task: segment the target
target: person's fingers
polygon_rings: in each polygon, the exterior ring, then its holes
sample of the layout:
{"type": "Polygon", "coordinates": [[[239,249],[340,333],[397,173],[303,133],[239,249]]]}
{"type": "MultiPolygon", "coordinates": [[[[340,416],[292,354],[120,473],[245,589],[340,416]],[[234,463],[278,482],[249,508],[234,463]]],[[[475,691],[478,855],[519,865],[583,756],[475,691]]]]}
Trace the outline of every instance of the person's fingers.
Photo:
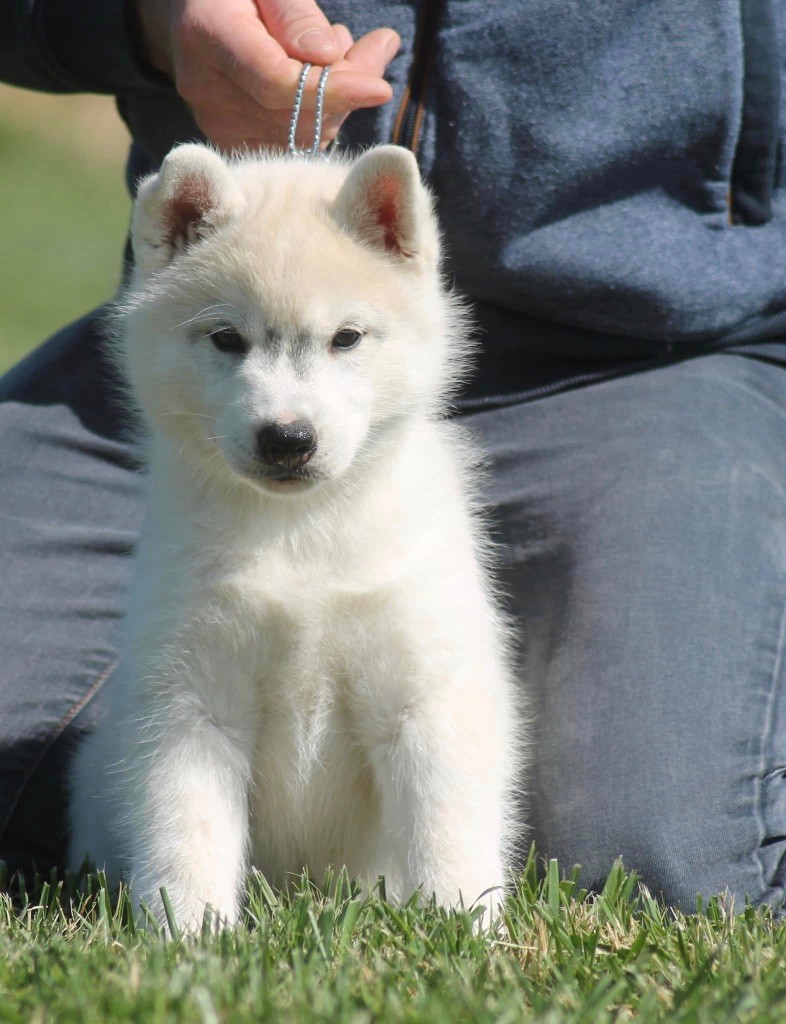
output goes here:
{"type": "MultiPolygon", "coordinates": [[[[383,77],[387,65],[400,48],[400,39],[397,33],[390,29],[377,29],[352,44],[343,59],[332,66],[325,93],[325,111],[344,116],[353,109],[376,106],[389,101],[393,91],[383,77]]],[[[303,99],[303,110],[313,111],[318,80],[316,69],[309,74],[303,99]]]]}
{"type": "Polygon", "coordinates": [[[269,33],[282,47],[287,55],[303,62],[310,62],[322,65],[333,63],[342,56],[330,23],[314,0],[256,0],[260,15],[269,33]]]}
{"type": "MultiPolygon", "coordinates": [[[[254,145],[263,139],[266,145],[285,146],[291,112],[303,63],[290,56],[261,19],[256,0],[226,0],[232,7],[232,17],[217,17],[211,0],[192,0],[191,6],[178,23],[173,52],[174,77],[179,94],[190,104],[200,128],[213,143],[225,150],[254,145]]],[[[348,28],[341,24],[328,26],[338,58],[333,63],[326,90],[321,141],[323,145],[334,139],[344,119],[352,109],[377,106],[390,100],[392,90],[382,77],[387,64],[399,47],[399,37],[390,29],[378,29],[354,43],[348,28]]],[[[312,61],[315,65],[306,80],[297,144],[310,146],[313,140],[313,115],[322,61],[312,61]]],[[[309,0],[311,15],[323,18],[317,7],[309,0]]],[[[277,0],[280,14],[287,4],[277,0]]]]}
{"type": "MultiPolygon", "coordinates": [[[[258,148],[261,144],[285,148],[287,144],[291,114],[289,110],[264,110],[247,94],[218,72],[211,77],[211,95],[213,102],[193,109],[197,125],[209,140],[227,153],[240,148],[258,148]]],[[[312,112],[303,111],[297,126],[296,143],[299,147],[310,148],[313,143],[314,121],[312,112]]],[[[321,141],[324,146],[334,139],[347,115],[326,113],[322,125],[321,141]]]]}
{"type": "Polygon", "coordinates": [[[400,38],[394,30],[385,28],[374,30],[355,42],[344,57],[357,71],[364,71],[372,75],[382,77],[388,64],[393,58],[400,48],[400,38]]]}
{"type": "Polygon", "coordinates": [[[339,50],[339,54],[340,58],[344,58],[349,50],[354,45],[354,40],[347,26],[340,24],[333,24],[333,30],[339,50]]]}
{"type": "MultiPolygon", "coordinates": [[[[386,80],[339,66],[332,69],[326,86],[324,102],[325,110],[334,113],[344,112],[348,113],[355,109],[379,106],[389,101],[392,96],[392,89],[386,80]]],[[[315,104],[316,89],[310,83],[317,81],[310,76],[308,89],[304,96],[303,109],[313,111],[315,104]]]]}
{"type": "MultiPolygon", "coordinates": [[[[291,109],[302,66],[301,62],[288,57],[259,21],[236,20],[224,27],[221,45],[213,45],[209,52],[210,59],[223,75],[233,81],[263,107],[270,109],[291,109]]],[[[380,71],[369,72],[365,67],[355,68],[351,62],[339,61],[336,71],[342,73],[330,74],[325,99],[326,109],[332,112],[344,112],[355,108],[380,105],[391,97],[391,88],[380,78],[380,71]]],[[[319,70],[316,66],[309,77],[302,108],[313,111],[319,70]]],[[[364,60],[365,64],[382,68],[379,55],[383,49],[379,46],[372,47],[377,58],[364,60]]],[[[189,102],[194,102],[193,93],[180,91],[189,102]]],[[[391,30],[379,30],[394,37],[396,43],[398,38],[391,30]]],[[[355,42],[350,53],[360,44],[355,42]]],[[[184,83],[187,89],[191,83],[184,83]]]]}
{"type": "MultiPolygon", "coordinates": [[[[400,48],[400,37],[391,29],[379,29],[371,32],[353,44],[346,54],[344,59],[332,67],[325,93],[325,110],[345,114],[354,109],[381,105],[391,98],[392,90],[383,77],[387,65],[400,48]]],[[[313,109],[315,92],[313,85],[318,79],[312,78],[313,73],[309,77],[302,107],[307,110],[313,109]]]]}

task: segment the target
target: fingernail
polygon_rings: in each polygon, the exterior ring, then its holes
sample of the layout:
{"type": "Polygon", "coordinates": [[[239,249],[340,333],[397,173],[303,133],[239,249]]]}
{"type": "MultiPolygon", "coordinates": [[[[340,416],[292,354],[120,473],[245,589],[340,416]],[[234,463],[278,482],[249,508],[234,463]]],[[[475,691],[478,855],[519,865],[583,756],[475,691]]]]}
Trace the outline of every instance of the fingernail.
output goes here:
{"type": "Polygon", "coordinates": [[[397,53],[400,47],[400,40],[398,36],[391,36],[386,46],[385,55],[385,60],[387,64],[397,53]]]}
{"type": "Polygon", "coordinates": [[[313,52],[325,51],[335,49],[336,43],[333,34],[325,30],[319,29],[312,29],[306,31],[298,38],[297,43],[298,47],[313,52]]]}

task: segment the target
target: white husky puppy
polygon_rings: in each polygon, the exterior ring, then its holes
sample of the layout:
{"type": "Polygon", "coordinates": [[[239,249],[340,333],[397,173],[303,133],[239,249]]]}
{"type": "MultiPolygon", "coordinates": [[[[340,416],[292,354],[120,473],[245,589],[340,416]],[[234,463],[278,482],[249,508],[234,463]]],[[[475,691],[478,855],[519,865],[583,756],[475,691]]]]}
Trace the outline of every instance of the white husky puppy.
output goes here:
{"type": "Polygon", "coordinates": [[[512,784],[518,761],[516,715],[505,628],[495,606],[472,490],[473,451],[462,429],[444,419],[445,400],[464,368],[467,347],[461,314],[440,280],[438,228],[413,156],[396,146],[373,149],[355,162],[323,163],[265,156],[227,162],[207,147],[177,147],[140,189],[132,229],[136,268],[119,312],[115,355],[146,424],[147,506],[120,665],[106,686],[104,719],[78,754],[73,781],[71,862],[76,868],[87,854],[113,877],[128,877],[136,897],[160,913],[159,887],[165,886],[179,923],[195,928],[208,904],[230,923],[239,917],[245,870],[253,864],[279,887],[305,867],[318,879],[331,864],[372,885],[381,873],[393,898],[407,899],[417,888],[447,906],[472,903],[506,881],[513,820],[512,784]]]}

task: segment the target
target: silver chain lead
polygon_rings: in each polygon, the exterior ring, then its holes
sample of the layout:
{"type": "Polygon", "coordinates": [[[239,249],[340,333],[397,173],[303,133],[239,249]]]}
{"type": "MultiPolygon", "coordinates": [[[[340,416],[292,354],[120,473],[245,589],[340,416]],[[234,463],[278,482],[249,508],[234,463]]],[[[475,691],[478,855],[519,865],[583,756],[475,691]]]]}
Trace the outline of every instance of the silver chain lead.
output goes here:
{"type": "Polygon", "coordinates": [[[315,108],[314,139],[312,147],[308,149],[297,149],[295,138],[300,114],[307,76],[312,67],[311,63],[305,63],[302,68],[298,82],[290,123],[288,142],[288,152],[292,155],[307,158],[321,158],[328,159],[327,154],[320,149],[323,115],[324,95],[330,68],[329,64],[322,69],[317,88],[315,108]]]}

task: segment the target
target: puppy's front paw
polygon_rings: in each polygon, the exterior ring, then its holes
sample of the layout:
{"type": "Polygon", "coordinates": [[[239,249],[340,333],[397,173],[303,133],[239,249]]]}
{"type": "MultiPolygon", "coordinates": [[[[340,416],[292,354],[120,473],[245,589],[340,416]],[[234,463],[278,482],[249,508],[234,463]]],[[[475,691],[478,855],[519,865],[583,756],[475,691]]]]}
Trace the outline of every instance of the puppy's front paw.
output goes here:
{"type": "Polygon", "coordinates": [[[504,903],[505,894],[503,886],[495,886],[483,892],[469,908],[474,917],[473,930],[476,934],[485,934],[493,938],[502,936],[505,930],[502,912],[504,903]]]}
{"type": "Polygon", "coordinates": [[[163,886],[159,887],[145,886],[134,892],[134,901],[138,918],[147,926],[151,917],[161,926],[174,933],[185,935],[197,935],[201,933],[207,914],[212,929],[235,926],[239,917],[239,908],[236,902],[215,905],[208,900],[198,898],[185,892],[183,887],[176,886],[163,886]]]}

